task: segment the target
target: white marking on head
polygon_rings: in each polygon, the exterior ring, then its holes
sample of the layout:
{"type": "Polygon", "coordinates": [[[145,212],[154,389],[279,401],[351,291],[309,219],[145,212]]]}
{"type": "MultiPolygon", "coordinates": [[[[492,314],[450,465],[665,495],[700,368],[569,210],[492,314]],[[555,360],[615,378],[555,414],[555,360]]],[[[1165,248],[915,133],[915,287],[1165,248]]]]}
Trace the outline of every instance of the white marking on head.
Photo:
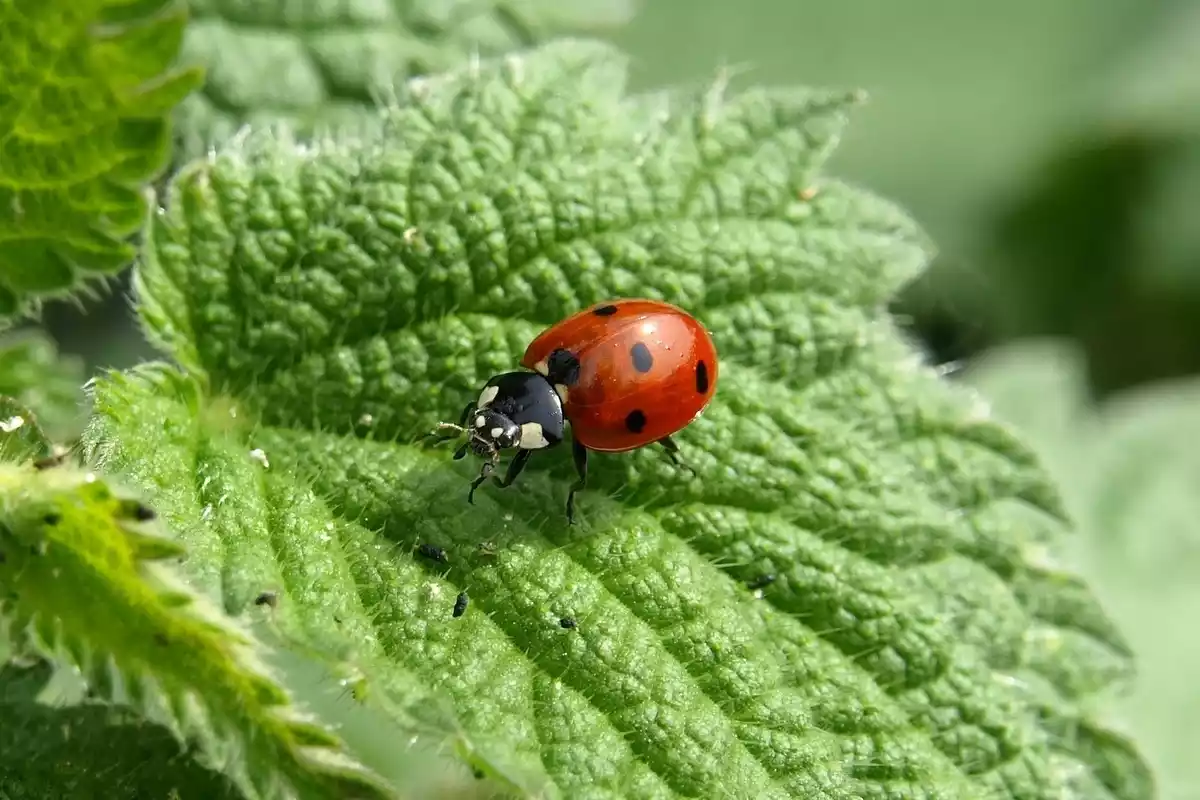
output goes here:
{"type": "Polygon", "coordinates": [[[475,426],[478,428],[483,428],[486,424],[486,420],[484,416],[477,416],[475,419],[475,426]]]}
{"type": "Polygon", "coordinates": [[[494,401],[499,392],[499,386],[489,386],[484,388],[480,395],[476,405],[481,409],[486,407],[494,401]]]}
{"type": "Polygon", "coordinates": [[[555,390],[561,402],[564,403],[568,402],[569,387],[563,384],[555,384],[555,390]]]}
{"type": "Polygon", "coordinates": [[[550,442],[546,438],[542,426],[535,422],[530,422],[522,425],[519,446],[523,449],[540,449],[549,446],[550,442]]]}
{"type": "Polygon", "coordinates": [[[535,371],[543,375],[543,376],[548,375],[548,359],[543,359],[535,364],[534,367],[535,371]]]}
{"type": "Polygon", "coordinates": [[[494,439],[499,437],[503,432],[503,427],[493,427],[490,431],[490,436],[494,439]]]}

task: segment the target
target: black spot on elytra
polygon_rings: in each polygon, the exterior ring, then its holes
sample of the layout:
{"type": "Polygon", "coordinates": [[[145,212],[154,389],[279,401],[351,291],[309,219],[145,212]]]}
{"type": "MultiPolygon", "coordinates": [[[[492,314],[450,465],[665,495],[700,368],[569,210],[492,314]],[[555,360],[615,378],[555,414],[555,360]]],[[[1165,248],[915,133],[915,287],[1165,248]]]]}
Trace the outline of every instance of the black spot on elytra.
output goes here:
{"type": "Polygon", "coordinates": [[[696,366],[696,389],[699,394],[706,394],[710,386],[707,363],[701,359],[696,366]]]}
{"type": "Polygon", "coordinates": [[[594,315],[603,317],[610,316],[616,313],[618,309],[616,305],[608,304],[596,308],[592,311],[594,315]]]}
{"type": "Polygon", "coordinates": [[[559,348],[552,352],[547,360],[547,378],[553,383],[571,386],[578,382],[580,368],[580,363],[578,358],[568,350],[559,348]]]}
{"type": "Polygon", "coordinates": [[[650,371],[653,366],[653,357],[648,347],[641,342],[634,344],[631,350],[632,361],[635,369],[641,373],[646,373],[650,371]]]}
{"type": "Polygon", "coordinates": [[[625,421],[625,425],[628,430],[634,433],[640,433],[645,427],[647,420],[645,413],[639,409],[635,409],[626,416],[625,421]]]}

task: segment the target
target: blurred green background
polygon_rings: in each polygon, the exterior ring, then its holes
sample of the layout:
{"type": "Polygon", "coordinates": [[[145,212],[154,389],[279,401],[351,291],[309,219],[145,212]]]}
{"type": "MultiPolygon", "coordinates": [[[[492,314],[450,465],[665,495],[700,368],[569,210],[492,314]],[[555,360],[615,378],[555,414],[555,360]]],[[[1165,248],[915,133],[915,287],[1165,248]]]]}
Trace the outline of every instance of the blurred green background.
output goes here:
{"type": "MultiPolygon", "coordinates": [[[[898,200],[926,226],[942,250],[934,269],[896,307],[939,360],[961,359],[1014,337],[1048,334],[1075,338],[1086,348],[1090,380],[1101,393],[1200,370],[1200,240],[1200,57],[1200,4],[1190,0],[1015,0],[1000,5],[936,0],[819,2],[815,0],[660,0],[642,3],[632,23],[608,34],[632,56],[634,89],[671,85],[704,85],[725,69],[734,87],[755,83],[850,86],[868,89],[871,102],[858,112],[835,159],[834,171],[898,200]]],[[[62,304],[48,309],[47,320],[63,347],[97,365],[125,365],[145,354],[119,291],[85,308],[62,304]]],[[[200,18],[215,4],[195,0],[200,18]]]]}

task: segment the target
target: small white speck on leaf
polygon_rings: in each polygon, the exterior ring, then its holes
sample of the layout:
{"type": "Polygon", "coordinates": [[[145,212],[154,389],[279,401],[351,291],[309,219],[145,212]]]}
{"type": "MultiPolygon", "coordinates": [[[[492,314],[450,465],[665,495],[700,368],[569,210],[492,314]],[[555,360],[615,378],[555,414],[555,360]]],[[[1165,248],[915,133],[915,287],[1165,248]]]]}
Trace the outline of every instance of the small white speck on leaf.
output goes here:
{"type": "Polygon", "coordinates": [[[236,406],[234,406],[229,408],[229,416],[232,418],[236,418],[238,414],[236,406]]]}
{"type": "Polygon", "coordinates": [[[249,456],[254,460],[260,463],[265,468],[269,468],[269,461],[264,451],[260,448],[256,448],[250,451],[249,456]]]}
{"type": "Polygon", "coordinates": [[[84,482],[88,484],[94,483],[97,479],[96,475],[91,472],[87,472],[84,478],[84,482]]]}
{"type": "Polygon", "coordinates": [[[816,197],[818,193],[817,187],[813,186],[802,188],[798,195],[800,200],[805,201],[810,201],[816,197]]]}
{"type": "Polygon", "coordinates": [[[408,227],[403,233],[403,239],[406,245],[412,245],[416,240],[420,234],[419,228],[414,227],[408,227]]]}
{"type": "Polygon", "coordinates": [[[368,427],[372,426],[374,422],[374,418],[372,414],[368,413],[363,413],[358,420],[358,424],[362,426],[368,427]]]}
{"type": "Polygon", "coordinates": [[[6,420],[0,421],[0,431],[7,433],[11,433],[22,427],[25,423],[25,419],[21,415],[16,415],[6,420]]]}
{"type": "Polygon", "coordinates": [[[201,514],[202,520],[207,521],[211,519],[213,512],[213,508],[212,504],[206,504],[203,508],[201,514]]]}
{"type": "Polygon", "coordinates": [[[429,583],[427,587],[430,598],[435,600],[441,597],[442,590],[439,584],[429,583]]]}

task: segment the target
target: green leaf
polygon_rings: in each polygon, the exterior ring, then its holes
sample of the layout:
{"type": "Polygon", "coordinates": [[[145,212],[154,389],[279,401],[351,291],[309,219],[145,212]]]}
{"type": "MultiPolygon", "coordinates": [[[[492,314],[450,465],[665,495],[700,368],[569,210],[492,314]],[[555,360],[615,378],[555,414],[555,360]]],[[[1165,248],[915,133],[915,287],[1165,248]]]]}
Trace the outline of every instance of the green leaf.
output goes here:
{"type": "Polygon", "coordinates": [[[1129,651],[1081,581],[1043,559],[1064,528],[1058,497],[1031,452],[965,394],[944,384],[900,338],[883,304],[926,265],[929,244],[902,211],[864,191],[818,175],[856,94],[792,89],[625,97],[623,58],[597,43],[566,41],[412,85],[375,136],[301,147],[264,135],[186,169],[174,180],[135,283],[147,333],[192,374],[163,369],[100,380],[88,443],[93,460],[155,495],[192,553],[187,565],[194,585],[236,614],[265,586],[279,587],[279,626],[295,641],[359,671],[366,698],[427,697],[447,710],[459,755],[528,793],[566,797],[1149,798],[1135,748],[1089,719],[1096,698],[1130,673],[1129,651]],[[569,454],[550,450],[508,491],[486,486],[469,506],[466,485],[476,467],[411,443],[474,396],[488,376],[512,368],[536,331],[589,303],[629,294],[666,298],[695,312],[711,331],[723,360],[713,405],[678,438],[698,480],[651,450],[595,458],[578,528],[567,527],[562,504],[572,477],[569,454]],[[445,564],[414,553],[420,542],[446,548],[445,564]],[[471,598],[464,617],[450,614],[459,591],[471,598]],[[757,592],[746,587],[769,573],[777,579],[757,592]]]}
{"type": "Polygon", "coordinates": [[[5,53],[0,68],[0,230],[0,322],[35,308],[40,297],[59,296],[80,288],[86,280],[110,276],[130,264],[136,251],[128,239],[140,230],[148,213],[148,199],[142,188],[168,162],[170,142],[167,114],[201,79],[195,69],[166,71],[177,54],[186,19],[183,2],[111,0],[0,1],[0,49],[5,53]]]}
{"type": "Polygon", "coordinates": [[[183,61],[203,65],[208,75],[204,90],[188,98],[178,113],[182,153],[195,157],[228,140],[246,123],[256,127],[279,126],[302,138],[376,124],[378,98],[392,95],[395,87],[411,77],[455,68],[482,55],[500,54],[541,41],[555,32],[614,27],[627,21],[634,13],[634,0],[418,0],[404,3],[355,0],[337,3],[286,3],[279,0],[247,0],[234,4],[210,0],[189,0],[193,18],[184,41],[183,61]]]}
{"type": "Polygon", "coordinates": [[[1007,348],[989,355],[968,377],[995,399],[997,412],[1026,428],[1063,482],[1081,533],[1070,552],[1125,630],[1140,661],[1137,689],[1119,705],[1116,716],[1137,735],[1158,775],[1162,798],[1190,798],[1200,780],[1195,754],[1200,751],[1200,693],[1194,679],[1200,668],[1200,639],[1190,633],[1200,612],[1200,590],[1195,579],[1200,567],[1200,506],[1195,489],[1200,463],[1194,444],[1200,428],[1200,382],[1190,380],[1156,386],[1119,396],[1097,407],[1086,402],[1081,355],[1074,348],[1058,343],[1039,343],[1007,348]]]}
{"type": "Polygon", "coordinates": [[[14,800],[39,800],[50,797],[167,797],[224,800],[243,796],[217,773],[207,770],[190,757],[163,727],[147,724],[120,710],[96,703],[62,707],[40,702],[38,695],[49,679],[53,668],[46,661],[35,661],[26,667],[11,663],[0,669],[0,712],[5,722],[0,728],[0,796],[14,800]]]}
{"type": "Polygon", "coordinates": [[[36,413],[40,424],[54,441],[65,441],[78,435],[84,422],[83,399],[84,368],[81,358],[59,355],[52,340],[38,329],[9,335],[0,339],[0,395],[10,396],[36,413]]]}
{"type": "MultiPolygon", "coordinates": [[[[184,554],[178,542],[156,535],[149,527],[154,513],[137,501],[119,497],[96,475],[63,468],[37,470],[31,466],[0,465],[0,619],[19,652],[31,652],[81,670],[97,695],[128,704],[149,721],[196,742],[207,763],[225,772],[250,797],[376,797],[385,795],[376,778],[342,752],[338,738],[292,705],[289,695],[262,666],[254,639],[181,584],[163,561],[184,554]]],[[[56,747],[54,737],[33,747],[42,753],[56,747]]]]}

